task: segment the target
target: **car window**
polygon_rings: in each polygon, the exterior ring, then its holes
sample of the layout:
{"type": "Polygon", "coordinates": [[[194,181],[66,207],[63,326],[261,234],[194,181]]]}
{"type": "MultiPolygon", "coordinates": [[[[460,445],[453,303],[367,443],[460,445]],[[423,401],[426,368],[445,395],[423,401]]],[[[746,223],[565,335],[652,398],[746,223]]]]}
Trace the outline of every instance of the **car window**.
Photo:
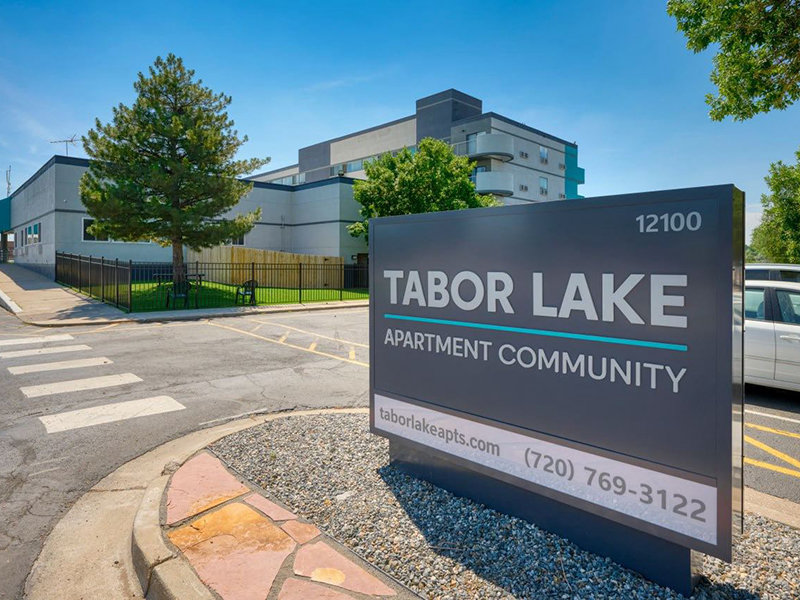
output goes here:
{"type": "Polygon", "coordinates": [[[800,282],[800,270],[780,270],[780,280],[785,281],[800,282]]]}
{"type": "Polygon", "coordinates": [[[745,280],[769,280],[769,271],[766,269],[745,269],[745,280]]]}
{"type": "Polygon", "coordinates": [[[776,290],[780,314],[780,320],[786,323],[800,324],[800,292],[796,292],[784,290],[776,290]]]}
{"type": "Polygon", "coordinates": [[[747,288],[745,292],[745,318],[750,319],[765,320],[765,290],[756,288],[747,288]]]}

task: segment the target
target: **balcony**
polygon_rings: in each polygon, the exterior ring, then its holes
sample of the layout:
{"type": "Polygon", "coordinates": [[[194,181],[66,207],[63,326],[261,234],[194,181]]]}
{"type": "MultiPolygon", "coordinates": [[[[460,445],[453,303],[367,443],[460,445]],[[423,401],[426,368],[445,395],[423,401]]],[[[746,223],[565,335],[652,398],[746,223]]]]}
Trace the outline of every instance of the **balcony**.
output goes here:
{"type": "Polygon", "coordinates": [[[513,159],[515,155],[514,148],[514,138],[508,135],[500,133],[479,135],[472,139],[454,144],[454,150],[457,155],[466,155],[473,159],[482,158],[492,158],[503,161],[508,161],[513,159]]]}
{"type": "Polygon", "coordinates": [[[474,178],[477,193],[484,194],[490,194],[502,196],[511,196],[514,191],[514,178],[512,173],[500,171],[487,171],[477,173],[474,178]]]}

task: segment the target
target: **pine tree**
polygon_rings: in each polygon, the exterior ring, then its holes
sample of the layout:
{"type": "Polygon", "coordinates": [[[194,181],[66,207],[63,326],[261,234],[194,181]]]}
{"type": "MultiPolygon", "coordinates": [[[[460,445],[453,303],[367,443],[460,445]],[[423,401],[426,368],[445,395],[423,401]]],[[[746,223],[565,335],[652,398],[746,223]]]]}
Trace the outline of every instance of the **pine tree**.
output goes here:
{"type": "Polygon", "coordinates": [[[92,233],[123,241],[153,241],[165,247],[171,246],[174,279],[183,280],[183,246],[195,249],[217,245],[249,232],[260,215],[260,210],[232,217],[222,216],[252,189],[252,184],[240,181],[240,177],[266,164],[270,159],[235,160],[235,155],[248,138],[240,137],[226,111],[232,98],[205,87],[192,70],[185,68],[182,59],[170,54],[164,59],[158,57],[147,75],[140,73],[134,87],[138,95],[131,106],[121,104],[114,108],[112,122],[103,124],[98,118],[94,127],[81,140],[90,159],[89,169],[82,177],[80,184],[81,199],[93,219],[92,233]]]}

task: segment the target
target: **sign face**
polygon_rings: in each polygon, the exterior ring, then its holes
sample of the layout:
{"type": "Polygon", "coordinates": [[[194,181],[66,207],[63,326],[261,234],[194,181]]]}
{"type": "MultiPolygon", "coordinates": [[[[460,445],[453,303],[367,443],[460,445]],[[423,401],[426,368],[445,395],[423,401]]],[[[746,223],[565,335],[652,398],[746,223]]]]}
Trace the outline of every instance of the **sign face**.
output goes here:
{"type": "MultiPolygon", "coordinates": [[[[742,311],[743,194],[730,185],[590,199],[375,219],[370,222],[370,265],[371,431],[474,471],[676,543],[730,560],[732,534],[741,518],[742,311]]],[[[476,477],[476,485],[485,485],[486,477],[476,477]]]]}

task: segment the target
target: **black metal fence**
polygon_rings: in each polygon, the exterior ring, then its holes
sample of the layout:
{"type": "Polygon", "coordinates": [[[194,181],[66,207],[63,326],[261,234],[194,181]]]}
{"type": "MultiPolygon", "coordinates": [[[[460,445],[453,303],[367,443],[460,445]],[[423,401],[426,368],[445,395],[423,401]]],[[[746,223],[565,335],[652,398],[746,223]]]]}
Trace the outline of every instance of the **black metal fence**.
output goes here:
{"type": "Polygon", "coordinates": [[[368,271],[366,265],[314,264],[284,264],[252,263],[244,264],[195,262],[185,263],[180,273],[175,273],[171,263],[141,263],[61,253],[56,254],[56,280],[79,291],[128,311],[146,311],[194,308],[228,307],[239,305],[271,305],[368,298],[368,271]]]}
{"type": "Polygon", "coordinates": [[[61,253],[56,253],[55,278],[56,282],[72,287],[78,291],[128,311],[132,310],[132,298],[131,275],[133,269],[131,261],[124,262],[95,257],[61,253]]]}

